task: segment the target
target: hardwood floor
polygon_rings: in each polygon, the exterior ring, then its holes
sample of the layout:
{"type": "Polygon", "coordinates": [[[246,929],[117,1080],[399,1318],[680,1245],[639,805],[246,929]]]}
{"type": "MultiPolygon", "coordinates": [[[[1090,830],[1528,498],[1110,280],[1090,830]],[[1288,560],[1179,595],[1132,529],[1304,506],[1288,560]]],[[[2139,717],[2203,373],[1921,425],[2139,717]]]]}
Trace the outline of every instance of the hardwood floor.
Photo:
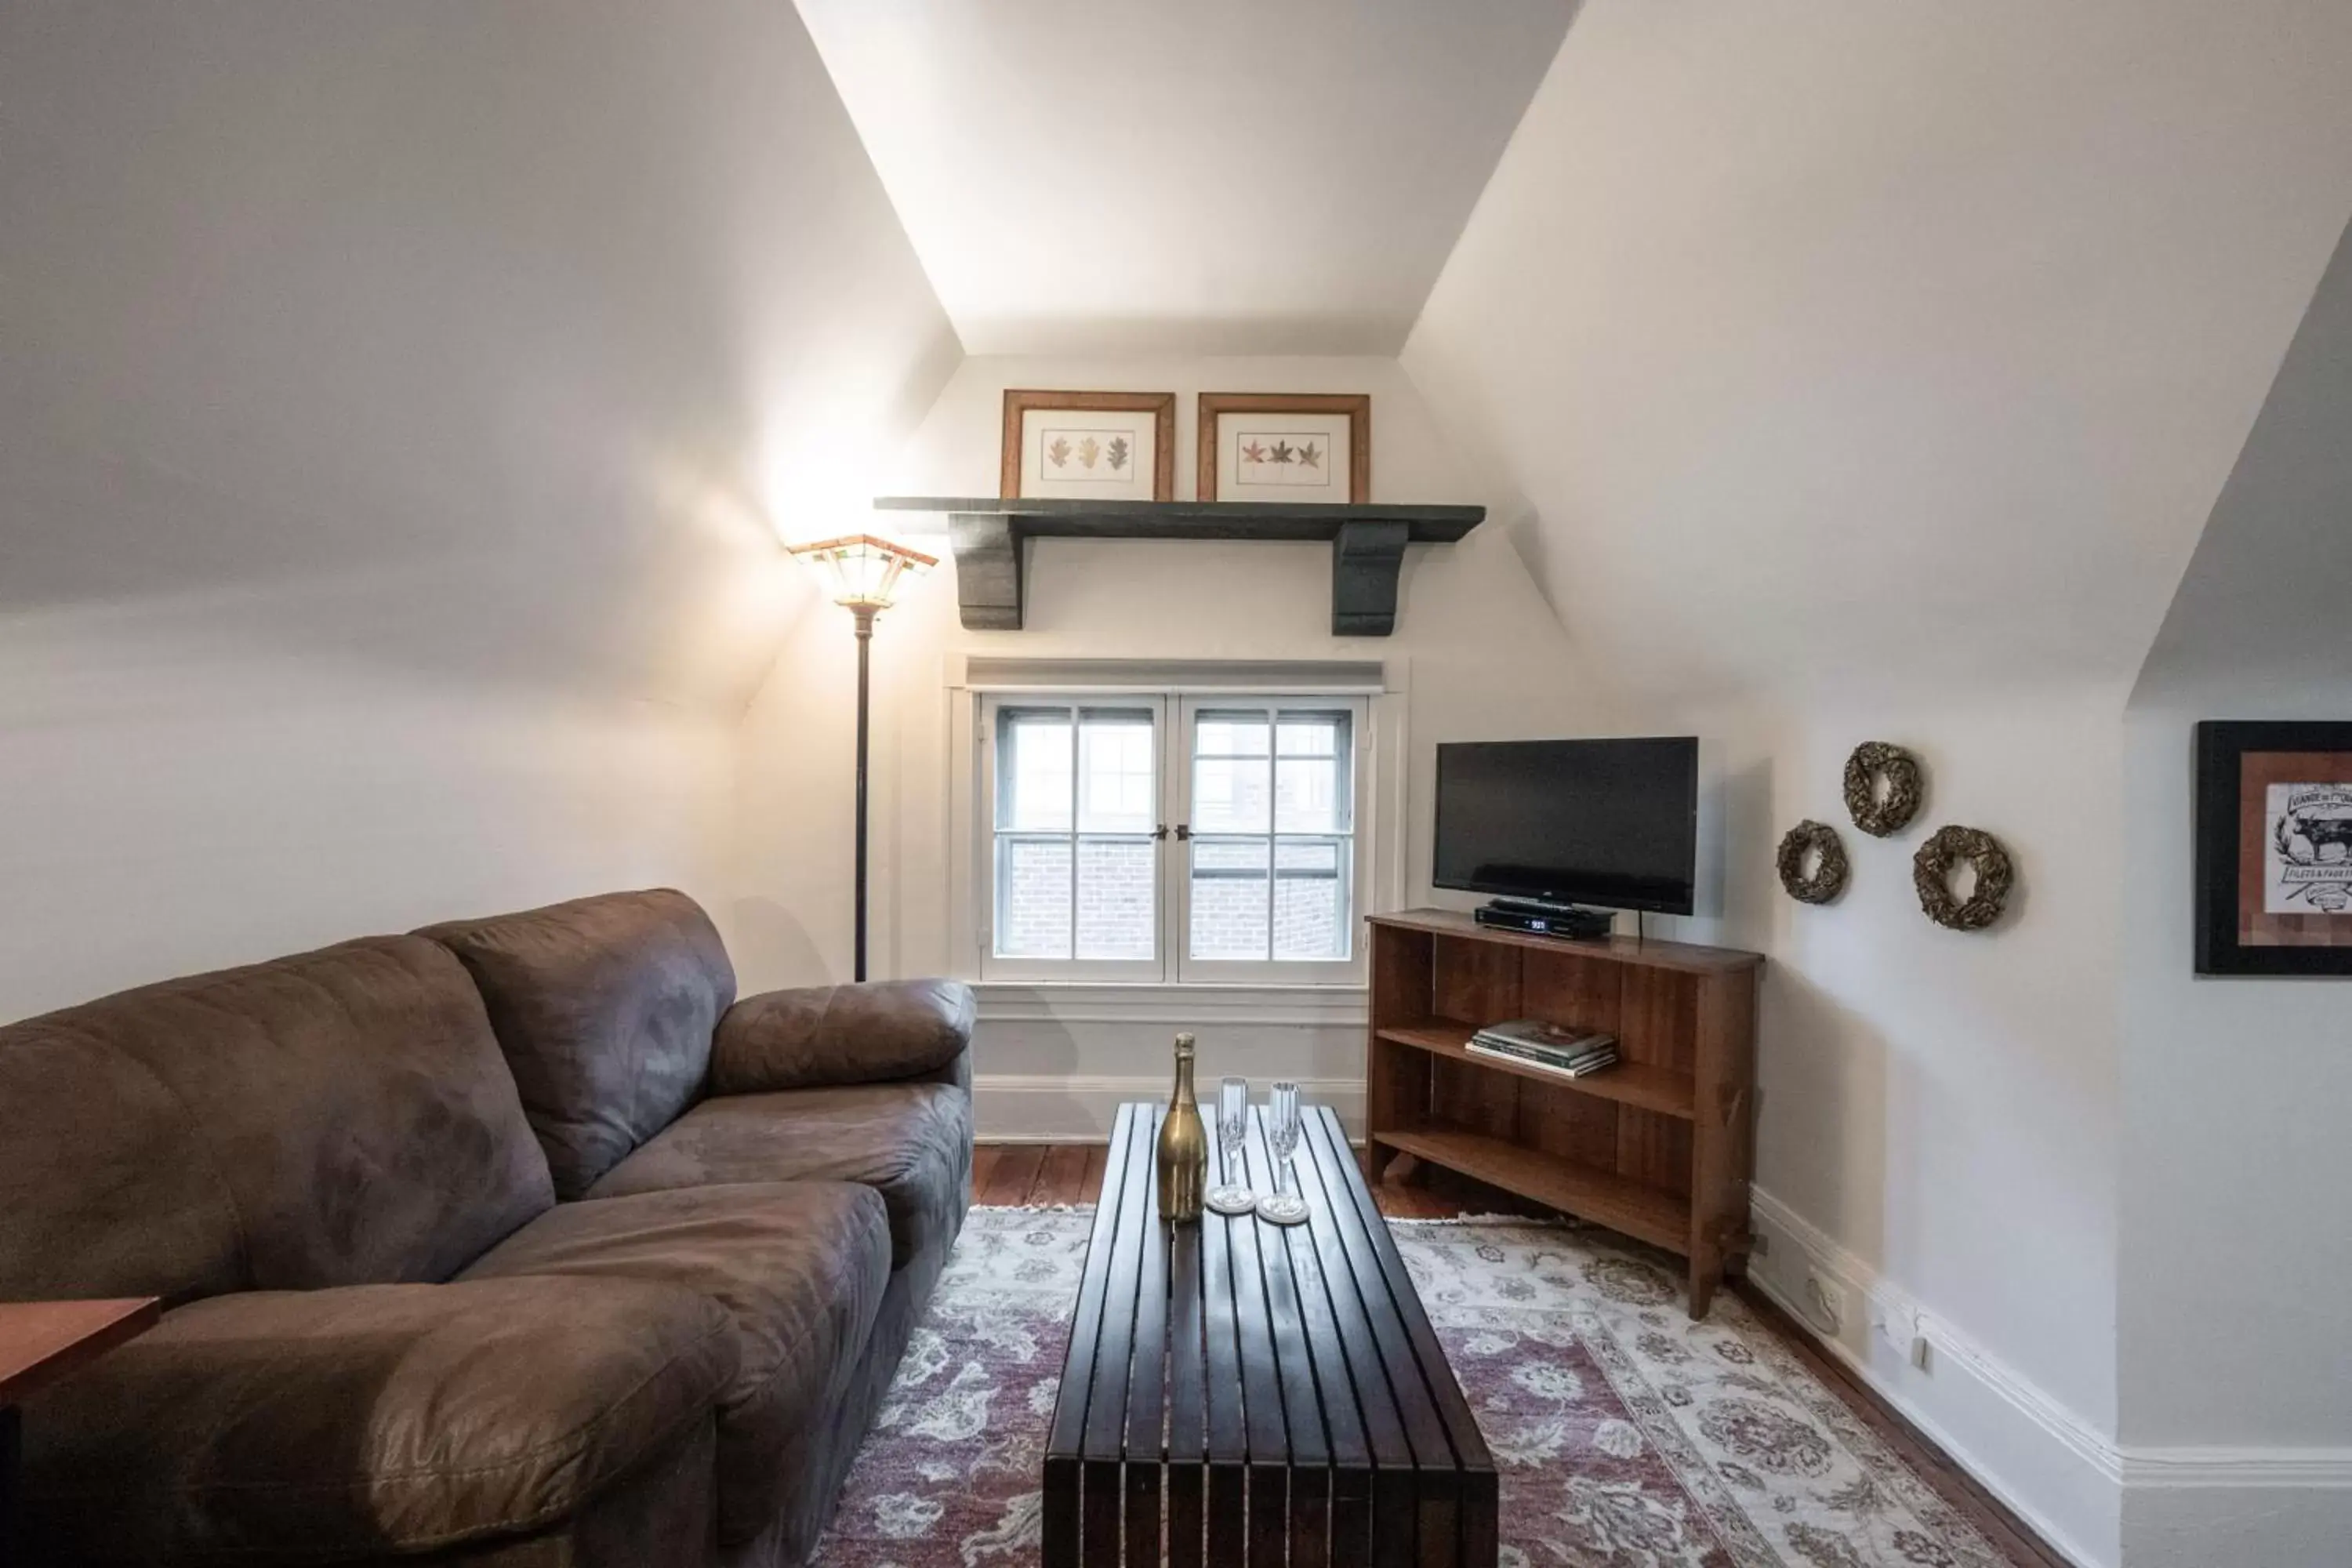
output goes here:
{"type": "MultiPolygon", "coordinates": [[[[2064,1559],[2041,1542],[2032,1531],[1770,1302],[1742,1280],[1732,1287],[1758,1317],[1780,1336],[1822,1383],[2020,1568],[2068,1568],[2064,1559]]],[[[1099,1193],[1107,1152],[1101,1144],[980,1144],[975,1152],[974,1192],[976,1204],[1009,1206],[1093,1204],[1099,1193]]],[[[1478,1214],[1510,1214],[1549,1217],[1541,1206],[1446,1171],[1421,1165],[1408,1158],[1400,1158],[1373,1193],[1383,1214],[1393,1218],[1452,1218],[1478,1214]]]]}

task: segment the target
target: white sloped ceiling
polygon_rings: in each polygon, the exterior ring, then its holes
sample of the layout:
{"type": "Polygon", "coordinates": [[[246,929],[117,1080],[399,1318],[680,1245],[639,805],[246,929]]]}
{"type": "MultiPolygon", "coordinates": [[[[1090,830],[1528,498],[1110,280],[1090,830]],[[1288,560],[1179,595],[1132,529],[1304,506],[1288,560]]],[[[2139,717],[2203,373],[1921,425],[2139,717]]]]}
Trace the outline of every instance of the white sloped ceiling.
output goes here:
{"type": "Polygon", "coordinates": [[[1430,299],[1403,357],[1433,408],[1507,501],[1521,548],[1576,641],[1633,689],[1686,698],[2074,678],[2129,682],[2352,205],[2352,8],[2326,0],[2267,0],[2220,8],[2188,0],[2000,0],[1979,6],[1725,5],[1594,0],[1584,7],[1430,299]]]}
{"type": "Polygon", "coordinates": [[[1574,0],[1481,0],[1471,5],[1413,0],[1192,0],[1186,5],[1069,0],[800,0],[800,6],[964,344],[972,353],[1395,353],[1569,22],[1574,0]]]}
{"type": "Polygon", "coordinates": [[[854,493],[867,448],[916,419],[961,353],[797,15],[768,0],[480,5],[466,0],[116,0],[0,8],[0,612],[17,631],[79,641],[148,636],[167,653],[199,642],[740,711],[782,635],[777,608],[792,604],[775,532],[842,521],[810,515],[811,479],[836,474],[854,493]]]}
{"type": "Polygon", "coordinates": [[[2352,228],[2347,229],[2189,565],[2138,677],[2135,701],[2193,704],[2200,696],[2221,710],[2235,708],[2259,691],[2284,702],[2315,700],[2331,714],[2352,687],[2352,621],[2344,603],[2352,587],[2352,228]]]}

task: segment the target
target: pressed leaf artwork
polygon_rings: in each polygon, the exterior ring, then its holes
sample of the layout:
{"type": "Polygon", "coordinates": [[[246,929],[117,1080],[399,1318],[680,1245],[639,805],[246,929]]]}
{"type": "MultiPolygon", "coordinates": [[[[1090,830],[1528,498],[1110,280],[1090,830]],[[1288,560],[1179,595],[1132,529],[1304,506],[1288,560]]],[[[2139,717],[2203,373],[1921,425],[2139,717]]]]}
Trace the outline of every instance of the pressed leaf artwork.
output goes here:
{"type": "Polygon", "coordinates": [[[1013,390],[1005,392],[1005,417],[1001,432],[1002,488],[1005,496],[1131,501],[1153,500],[1172,477],[1173,395],[1013,390]]]}
{"type": "Polygon", "coordinates": [[[1024,433],[1024,439],[1034,444],[1027,459],[1027,479],[1041,488],[1038,492],[1123,499],[1146,499],[1136,491],[1151,480],[1150,433],[1135,426],[1106,422],[1085,425],[1075,422],[1033,425],[1024,433]]]}
{"type": "Polygon", "coordinates": [[[1345,464],[1338,461],[1341,438],[1326,430],[1244,428],[1230,431],[1236,470],[1234,481],[1241,490],[1277,488],[1304,494],[1297,499],[1320,499],[1316,492],[1328,497],[1335,485],[1345,482],[1345,464]]]}

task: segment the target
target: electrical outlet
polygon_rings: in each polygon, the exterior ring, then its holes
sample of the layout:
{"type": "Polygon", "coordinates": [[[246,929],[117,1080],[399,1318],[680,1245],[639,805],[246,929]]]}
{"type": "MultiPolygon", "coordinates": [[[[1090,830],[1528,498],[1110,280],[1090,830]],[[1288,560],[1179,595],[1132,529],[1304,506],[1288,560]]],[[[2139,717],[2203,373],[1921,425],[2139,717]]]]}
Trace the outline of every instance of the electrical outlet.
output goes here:
{"type": "Polygon", "coordinates": [[[1832,1334],[1842,1333],[1844,1321],[1844,1295],[1842,1289],[1817,1271],[1809,1271],[1806,1279],[1807,1295],[1820,1322],[1832,1334]]]}
{"type": "Polygon", "coordinates": [[[1887,1345],[1906,1359],[1913,1367],[1924,1371],[1928,1367],[1929,1347],[1917,1314],[1906,1310],[1874,1306],[1872,1326],[1887,1345]]]}
{"type": "Polygon", "coordinates": [[[1925,1372],[1929,1368],[1930,1348],[1918,1314],[1910,1310],[1874,1305],[1871,1326],[1892,1349],[1906,1358],[1913,1367],[1925,1372]]]}

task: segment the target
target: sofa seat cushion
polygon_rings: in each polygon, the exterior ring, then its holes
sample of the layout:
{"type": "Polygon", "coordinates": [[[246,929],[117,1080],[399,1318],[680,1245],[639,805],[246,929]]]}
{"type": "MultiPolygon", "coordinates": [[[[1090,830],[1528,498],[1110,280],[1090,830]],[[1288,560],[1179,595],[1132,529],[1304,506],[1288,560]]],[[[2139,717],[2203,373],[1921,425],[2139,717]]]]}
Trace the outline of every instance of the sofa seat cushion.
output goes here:
{"type": "Polygon", "coordinates": [[[705,1100],[611,1171],[589,1191],[592,1199],[726,1183],[816,1180],[856,1183],[877,1190],[888,1212],[892,1268],[900,1268],[931,1244],[943,1248],[953,1240],[967,1205],[973,1131],[970,1097],[961,1089],[940,1083],[898,1083],[717,1097],[705,1100]]]}
{"type": "Polygon", "coordinates": [[[37,1396],[26,1409],[27,1528],[36,1560],[148,1564],[182,1562],[314,1563],[440,1549],[541,1531],[564,1521],[697,1436],[737,1373],[737,1336],[720,1307],[686,1286],[640,1281],[515,1279],[444,1285],[394,1285],[223,1295],[170,1311],[157,1328],[37,1396]]]}
{"type": "Polygon", "coordinates": [[[847,1183],[713,1185],[562,1205],[541,1216],[475,1264],[464,1278],[471,1281],[514,1278],[667,1281],[691,1288],[725,1309],[737,1342],[737,1369],[721,1399],[719,1426],[719,1528],[722,1542],[749,1539],[772,1522],[809,1468],[806,1463],[865,1347],[887,1285],[889,1246],[883,1204],[874,1190],[847,1183]]]}

